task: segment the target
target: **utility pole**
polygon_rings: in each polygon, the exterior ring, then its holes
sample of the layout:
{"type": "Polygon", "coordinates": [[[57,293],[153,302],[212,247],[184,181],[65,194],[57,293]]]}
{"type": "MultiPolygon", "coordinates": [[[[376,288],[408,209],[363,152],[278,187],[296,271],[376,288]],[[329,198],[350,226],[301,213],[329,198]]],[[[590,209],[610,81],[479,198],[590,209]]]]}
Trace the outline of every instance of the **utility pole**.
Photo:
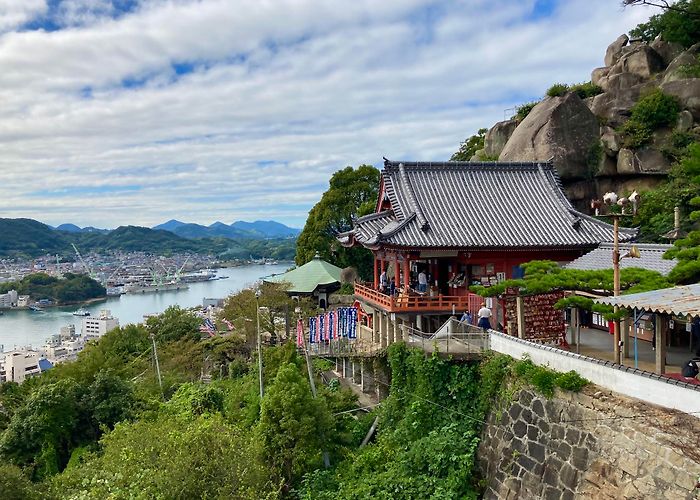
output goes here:
{"type": "Polygon", "coordinates": [[[164,398],[164,394],[163,390],[162,379],[160,370],[155,339],[155,334],[151,332],[150,336],[152,341],[154,357],[156,370],[160,388],[162,397],[164,398]]]}
{"type": "Polygon", "coordinates": [[[257,331],[257,345],[258,357],[259,379],[259,386],[260,396],[261,402],[264,394],[263,383],[263,374],[262,351],[262,347],[260,327],[259,308],[259,298],[261,294],[260,290],[255,291],[256,301],[256,309],[257,331]]]}

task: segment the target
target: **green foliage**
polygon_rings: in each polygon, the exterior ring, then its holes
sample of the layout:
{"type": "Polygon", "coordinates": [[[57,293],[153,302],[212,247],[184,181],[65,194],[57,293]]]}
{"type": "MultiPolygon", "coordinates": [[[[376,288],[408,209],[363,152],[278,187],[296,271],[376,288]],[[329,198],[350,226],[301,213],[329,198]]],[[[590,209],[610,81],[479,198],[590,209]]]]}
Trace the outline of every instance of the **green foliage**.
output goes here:
{"type": "Polygon", "coordinates": [[[686,78],[700,78],[700,56],[696,56],[697,63],[689,64],[685,64],[678,67],[678,73],[682,76],[686,78]]]}
{"type": "Polygon", "coordinates": [[[337,293],[341,295],[350,295],[354,294],[354,283],[343,283],[340,288],[336,293],[337,293]]]}
{"type": "Polygon", "coordinates": [[[623,135],[623,147],[638,148],[646,144],[651,140],[653,131],[661,127],[672,125],[676,122],[680,109],[680,105],[675,97],[665,94],[658,87],[638,101],[631,109],[631,118],[621,126],[619,130],[623,135]]]}
{"type": "Polygon", "coordinates": [[[590,98],[603,93],[603,89],[600,86],[596,85],[589,81],[569,86],[569,91],[575,93],[582,99],[590,98]]]}
{"type": "Polygon", "coordinates": [[[673,3],[674,9],[666,9],[662,13],[654,15],[646,22],[640,24],[629,32],[632,37],[638,37],[645,41],[650,42],[660,34],[665,41],[678,43],[685,47],[689,47],[700,40],[700,0],[680,0],[673,3]]]}
{"type": "Polygon", "coordinates": [[[565,95],[569,90],[569,85],[560,83],[555,83],[546,91],[546,95],[550,97],[556,97],[565,95]]]}
{"type": "Polygon", "coordinates": [[[589,148],[586,160],[586,162],[588,169],[589,178],[593,178],[598,172],[599,166],[604,153],[603,148],[602,142],[596,139],[589,148]]]}
{"type": "Polygon", "coordinates": [[[478,130],[477,134],[471,136],[461,143],[458,151],[451,156],[450,161],[470,161],[473,156],[476,155],[477,151],[482,150],[484,147],[485,136],[488,131],[485,127],[478,130]]]}
{"type": "Polygon", "coordinates": [[[516,376],[521,378],[543,395],[550,398],[554,395],[554,391],[556,387],[573,392],[578,392],[589,382],[574,371],[570,371],[565,373],[559,373],[543,366],[535,365],[529,358],[525,358],[514,363],[512,367],[512,373],[516,376]]]}
{"type": "Polygon", "coordinates": [[[49,299],[57,303],[80,302],[95,298],[106,296],[106,290],[100,283],[83,274],[66,273],[61,279],[42,273],[33,273],[18,281],[0,284],[0,293],[5,293],[10,290],[15,290],[22,295],[28,295],[35,300],[44,299],[49,299]]]}
{"type": "Polygon", "coordinates": [[[519,122],[523,121],[532,110],[540,101],[534,101],[532,102],[528,102],[516,107],[516,113],[512,118],[519,122]]]}
{"type": "MultiPolygon", "coordinates": [[[[556,262],[543,260],[541,261],[532,261],[522,265],[525,272],[523,279],[507,280],[491,287],[475,286],[471,287],[472,291],[483,296],[497,296],[505,293],[507,288],[518,287],[522,295],[545,293],[557,290],[577,290],[591,292],[602,290],[612,293],[613,289],[612,261],[611,269],[593,271],[561,268],[556,262]]],[[[672,285],[667,279],[657,272],[638,268],[621,268],[620,286],[623,293],[634,293],[662,288],[672,285]]]]}
{"type": "Polygon", "coordinates": [[[340,267],[355,267],[362,278],[370,276],[373,268],[372,256],[370,251],[362,247],[347,248],[340,246],[336,240],[337,234],[351,230],[353,226],[353,218],[372,212],[378,195],[379,181],[379,172],[374,166],[362,165],[355,169],[347,167],[334,173],[330,180],[329,188],[323,195],[320,201],[311,209],[305,225],[297,240],[296,263],[302,265],[310,261],[317,252],[324,259],[340,267]]]}
{"type": "Polygon", "coordinates": [[[192,312],[176,305],[168,307],[161,315],[148,318],[146,323],[149,333],[154,334],[156,338],[159,342],[170,342],[182,339],[197,340],[201,337],[199,329],[203,321],[192,312]]]}
{"type": "Polygon", "coordinates": [[[224,409],[224,393],[216,387],[207,386],[203,387],[192,383],[188,383],[180,386],[170,399],[166,405],[167,409],[174,412],[175,414],[196,416],[206,414],[221,413],[224,409]]]}
{"type": "Polygon", "coordinates": [[[101,454],[87,454],[79,467],[72,467],[53,479],[50,490],[58,497],[76,499],[131,498],[248,498],[275,498],[275,488],[268,481],[266,472],[257,458],[258,454],[252,435],[226,422],[220,414],[209,414],[184,418],[161,413],[154,420],[144,419],[131,424],[121,424],[101,439],[101,454]]]}
{"type": "Polygon", "coordinates": [[[313,399],[308,383],[301,374],[296,364],[288,363],[280,367],[273,383],[266,391],[262,401],[260,421],[256,430],[268,466],[272,476],[282,481],[287,488],[297,483],[307,470],[319,467],[321,463],[321,453],[325,444],[324,436],[328,436],[331,422],[331,416],[322,399],[313,399]]]}
{"type": "Polygon", "coordinates": [[[9,464],[0,464],[0,497],[4,500],[30,500],[42,498],[36,486],[24,475],[19,467],[9,464]]]}

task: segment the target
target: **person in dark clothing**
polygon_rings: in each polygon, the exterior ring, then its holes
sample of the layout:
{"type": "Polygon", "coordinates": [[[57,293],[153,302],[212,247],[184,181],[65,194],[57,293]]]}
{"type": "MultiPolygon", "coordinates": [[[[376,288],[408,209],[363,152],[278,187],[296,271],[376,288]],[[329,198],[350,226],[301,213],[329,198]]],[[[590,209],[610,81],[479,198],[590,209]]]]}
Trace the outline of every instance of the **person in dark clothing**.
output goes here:
{"type": "Polygon", "coordinates": [[[696,317],[692,320],[691,327],[692,345],[695,352],[696,356],[700,357],[700,317],[696,317]]]}
{"type": "Polygon", "coordinates": [[[691,359],[683,365],[682,372],[681,372],[684,377],[691,378],[695,378],[700,371],[698,367],[698,359],[691,359]]]}

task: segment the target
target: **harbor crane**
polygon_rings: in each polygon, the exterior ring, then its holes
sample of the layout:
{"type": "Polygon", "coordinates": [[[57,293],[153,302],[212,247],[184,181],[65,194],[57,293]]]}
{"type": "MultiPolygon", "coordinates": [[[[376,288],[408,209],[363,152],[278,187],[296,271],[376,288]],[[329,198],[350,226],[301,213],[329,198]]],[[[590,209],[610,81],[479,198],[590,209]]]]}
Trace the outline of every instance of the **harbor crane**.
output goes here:
{"type": "Polygon", "coordinates": [[[89,277],[93,279],[95,278],[95,276],[92,270],[85,261],[79,251],[75,244],[71,243],[72,246],[78,258],[88,274],[89,277]]]}

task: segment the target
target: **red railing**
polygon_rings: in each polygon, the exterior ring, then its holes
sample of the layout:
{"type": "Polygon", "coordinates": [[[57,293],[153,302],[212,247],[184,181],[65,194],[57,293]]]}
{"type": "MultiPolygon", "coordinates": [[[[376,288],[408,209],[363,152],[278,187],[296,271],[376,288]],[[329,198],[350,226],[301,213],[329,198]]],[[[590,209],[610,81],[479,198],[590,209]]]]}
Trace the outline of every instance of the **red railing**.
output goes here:
{"type": "Polygon", "coordinates": [[[455,312],[461,313],[468,309],[475,316],[483,298],[471,293],[464,296],[437,295],[433,296],[426,294],[409,294],[401,293],[392,297],[381,292],[366,284],[355,283],[355,295],[359,298],[375,305],[388,312],[452,312],[454,307],[455,312]]]}

